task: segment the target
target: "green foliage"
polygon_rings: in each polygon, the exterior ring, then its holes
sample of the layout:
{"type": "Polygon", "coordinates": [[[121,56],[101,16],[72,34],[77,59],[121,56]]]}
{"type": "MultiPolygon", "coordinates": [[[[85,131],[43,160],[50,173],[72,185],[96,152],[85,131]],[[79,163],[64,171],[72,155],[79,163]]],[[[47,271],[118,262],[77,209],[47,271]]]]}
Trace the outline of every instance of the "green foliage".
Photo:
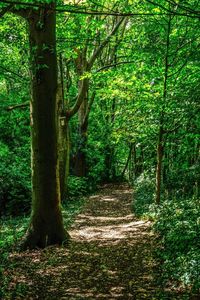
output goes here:
{"type": "Polygon", "coordinates": [[[28,84],[29,84],[27,63],[28,63],[28,41],[25,28],[25,23],[22,19],[19,23],[19,18],[14,15],[10,14],[1,22],[0,29],[1,44],[0,65],[0,149],[0,214],[19,215],[30,210],[31,199],[30,174],[30,153],[29,112],[28,108],[12,110],[8,110],[8,108],[25,102],[29,99],[29,95],[28,84]]]}
{"type": "Polygon", "coordinates": [[[162,280],[168,285],[176,283],[177,286],[181,286],[188,289],[188,288],[194,293],[199,291],[200,285],[200,249],[200,216],[199,207],[200,201],[192,198],[188,200],[184,199],[165,201],[161,207],[146,202],[144,194],[148,195],[150,184],[148,182],[141,184],[139,191],[140,198],[134,201],[134,208],[136,212],[144,217],[154,221],[153,229],[159,234],[159,248],[155,251],[157,259],[158,257],[162,263],[162,280]]]}
{"type": "Polygon", "coordinates": [[[21,158],[21,160],[19,156],[14,155],[12,151],[9,151],[8,147],[0,142],[1,149],[0,152],[0,159],[2,162],[0,166],[0,174],[1,172],[0,181],[0,202],[1,214],[5,213],[11,215],[19,215],[25,212],[30,211],[31,198],[30,175],[30,169],[27,163],[27,159],[21,158]]]}
{"type": "Polygon", "coordinates": [[[11,269],[15,268],[15,266],[9,263],[9,254],[15,249],[16,251],[17,244],[24,234],[28,225],[28,218],[22,217],[12,218],[1,218],[0,221],[0,280],[1,284],[0,289],[0,299],[4,299],[5,295],[6,295],[7,285],[9,281],[9,277],[5,276],[5,272],[9,269],[11,269]]]}
{"type": "Polygon", "coordinates": [[[30,180],[31,176],[30,161],[30,142],[28,110],[26,109],[22,111],[12,111],[10,112],[6,110],[10,103],[13,105],[21,99],[22,95],[10,94],[10,97],[2,97],[1,107],[0,124],[0,194],[0,214],[17,215],[30,211],[31,199],[31,187],[30,180]]]}
{"type": "MultiPolygon", "coordinates": [[[[89,190],[88,189],[87,178],[83,177],[78,177],[70,175],[68,179],[68,190],[67,197],[71,199],[79,198],[84,195],[88,193],[89,190]]],[[[68,202],[68,199],[67,200],[68,202]]]]}
{"type": "Polygon", "coordinates": [[[94,181],[96,177],[92,177],[89,173],[88,177],[80,177],[72,175],[71,174],[68,178],[68,185],[65,197],[64,204],[66,204],[72,200],[73,201],[77,201],[87,195],[96,190],[98,181],[94,181]]]}
{"type": "MultiPolygon", "coordinates": [[[[99,183],[100,183],[103,177],[105,170],[105,143],[102,141],[100,141],[98,135],[89,131],[89,137],[87,151],[87,157],[89,168],[88,176],[89,180],[88,179],[89,184],[94,186],[94,188],[99,183]]],[[[92,130],[92,128],[89,129],[92,130]]]]}
{"type": "Polygon", "coordinates": [[[85,203],[85,199],[82,197],[79,198],[75,197],[77,198],[72,198],[67,201],[63,203],[63,211],[62,209],[63,214],[64,224],[67,229],[68,229],[73,222],[76,215],[80,212],[82,208],[85,203]]]}
{"type": "MultiPolygon", "coordinates": [[[[146,175],[143,173],[135,180],[134,184],[133,205],[133,210],[136,215],[144,217],[147,213],[149,217],[149,210],[152,205],[153,205],[155,197],[154,193],[155,189],[154,181],[152,178],[152,176],[146,175]]],[[[153,217],[153,216],[154,215],[150,216],[153,217]]]]}
{"type": "Polygon", "coordinates": [[[163,263],[163,276],[166,281],[170,281],[170,278],[174,279],[178,283],[188,287],[194,291],[192,292],[197,292],[200,288],[200,212],[199,210],[200,200],[192,198],[191,199],[173,200],[164,202],[162,206],[157,213],[157,219],[154,225],[154,230],[158,233],[161,238],[161,247],[157,254],[163,263]]]}
{"type": "MultiPolygon", "coordinates": [[[[69,6],[77,9],[134,12],[156,14],[151,16],[142,16],[127,19],[115,35],[110,38],[107,46],[102,48],[91,70],[85,70],[81,76],[89,79],[88,100],[93,91],[97,93],[89,116],[87,136],[87,145],[83,145],[80,135],[79,118],[75,117],[70,122],[71,157],[82,147],[87,159],[88,169],[88,176],[84,178],[69,176],[67,196],[64,204],[66,208],[65,217],[70,218],[71,212],[78,211],[80,204],[77,199],[90,192],[103,180],[115,180],[121,176],[128,157],[130,145],[134,147],[124,176],[134,183],[134,210],[137,215],[150,218],[155,221],[155,228],[161,236],[163,250],[159,254],[164,264],[164,269],[167,278],[172,277],[197,290],[199,286],[197,269],[199,258],[199,224],[198,201],[193,199],[199,196],[200,190],[199,153],[200,127],[199,108],[200,81],[199,64],[199,18],[189,18],[200,9],[196,0],[189,1],[185,7],[183,1],[174,6],[162,0],[156,6],[146,1],[111,1],[103,0],[95,2],[87,0],[74,5],[75,1],[67,1],[69,6]],[[154,203],[155,193],[155,177],[157,160],[156,153],[159,129],[162,124],[163,131],[163,146],[161,200],[161,208],[156,207],[154,203]],[[170,8],[179,15],[162,15],[170,8]],[[182,16],[185,12],[189,17],[182,16]]],[[[26,22],[13,14],[6,14],[1,18],[0,31],[0,114],[0,211],[2,215],[21,215],[30,210],[31,197],[30,176],[30,125],[28,108],[8,111],[6,107],[30,101],[29,82],[29,59],[27,27],[26,22]]],[[[57,52],[62,55],[65,104],[67,108],[73,106],[78,92],[78,82],[80,78],[75,61],[79,54],[82,61],[84,56],[88,59],[102,43],[114,27],[116,19],[110,16],[58,13],[57,18],[57,52]]],[[[6,226],[14,228],[12,232],[5,228],[1,241],[2,249],[10,248],[13,243],[22,233],[15,224],[8,225],[8,220],[4,220],[6,226]]],[[[37,3],[50,3],[50,0],[43,1],[38,0],[37,3]]],[[[62,5],[63,1],[57,1],[57,5],[62,5]]],[[[0,11],[6,6],[2,2],[0,11]]],[[[20,9],[23,5],[14,6],[20,9]]]]}
{"type": "Polygon", "coordinates": [[[162,204],[158,207],[154,202],[154,186],[152,178],[148,176],[141,175],[136,181],[134,187],[133,209],[135,213],[143,218],[147,218],[154,221],[153,228],[158,235],[158,247],[155,251],[155,257],[161,261],[161,276],[160,280],[166,285],[170,286],[174,285],[189,290],[193,293],[197,293],[200,288],[200,209],[200,200],[196,198],[181,198],[179,192],[176,196],[166,200],[162,199],[162,204]]]}

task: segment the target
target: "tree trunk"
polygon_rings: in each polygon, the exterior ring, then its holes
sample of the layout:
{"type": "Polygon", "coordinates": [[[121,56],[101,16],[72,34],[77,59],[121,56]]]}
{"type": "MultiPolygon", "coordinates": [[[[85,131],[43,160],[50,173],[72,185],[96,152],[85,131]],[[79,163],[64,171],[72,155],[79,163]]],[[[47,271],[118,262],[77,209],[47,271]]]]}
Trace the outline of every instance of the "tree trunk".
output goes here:
{"type": "Polygon", "coordinates": [[[163,130],[162,125],[159,130],[158,144],[157,147],[157,160],[156,177],[156,204],[160,204],[161,191],[162,177],[162,167],[163,153],[164,149],[163,142],[163,130]]]}
{"type": "Polygon", "coordinates": [[[83,177],[87,176],[87,163],[86,156],[87,138],[88,132],[87,134],[88,128],[88,123],[87,121],[82,124],[82,120],[80,116],[80,113],[79,111],[79,115],[80,119],[79,120],[79,136],[78,147],[77,152],[75,156],[74,171],[74,175],[78,176],[79,177],[83,177]]]}
{"type": "Polygon", "coordinates": [[[62,89],[62,83],[58,83],[57,94],[57,100],[58,122],[58,145],[59,167],[60,188],[61,200],[61,201],[64,200],[67,190],[67,181],[69,173],[69,155],[70,149],[69,128],[69,117],[68,119],[63,108],[63,104],[64,100],[62,89]]]}
{"type": "Polygon", "coordinates": [[[57,140],[57,116],[56,107],[57,75],[56,44],[56,33],[55,29],[56,23],[56,16],[54,8],[54,4],[46,5],[46,8],[38,11],[32,11],[28,17],[31,59],[32,85],[31,114],[32,159],[32,211],[29,229],[22,243],[23,249],[30,248],[43,247],[53,244],[60,244],[67,240],[68,234],[64,230],[60,204],[60,191],[57,140]]]}
{"type": "Polygon", "coordinates": [[[129,165],[129,163],[131,159],[133,145],[131,144],[130,143],[128,156],[126,162],[126,163],[123,170],[121,174],[121,178],[124,178],[125,173],[129,165]]]}
{"type": "Polygon", "coordinates": [[[158,205],[160,204],[161,193],[162,175],[162,165],[164,149],[163,140],[164,132],[164,124],[165,108],[167,100],[168,84],[168,73],[170,65],[169,63],[169,59],[170,55],[169,56],[170,44],[170,38],[171,26],[172,16],[170,15],[168,20],[167,29],[166,45],[165,64],[164,76],[163,89],[163,94],[160,118],[159,132],[158,134],[157,155],[156,179],[156,196],[155,200],[158,205]]]}
{"type": "Polygon", "coordinates": [[[104,175],[103,179],[107,182],[111,182],[115,180],[116,178],[116,172],[114,158],[114,151],[113,147],[111,147],[108,143],[105,147],[105,164],[104,175]]]}
{"type": "Polygon", "coordinates": [[[68,183],[69,169],[70,145],[69,132],[69,128],[68,119],[64,117],[63,118],[61,121],[59,135],[59,165],[60,185],[61,201],[64,200],[65,197],[67,193],[67,188],[68,186],[67,181],[68,183]]]}
{"type": "MultiPolygon", "coordinates": [[[[79,177],[85,177],[87,174],[87,169],[86,150],[87,144],[88,124],[87,110],[88,108],[88,96],[89,84],[89,80],[85,80],[84,85],[85,83],[85,92],[83,95],[84,98],[78,112],[79,123],[78,126],[79,126],[78,133],[79,137],[77,153],[76,153],[74,161],[74,175],[78,176],[79,177]]],[[[80,83],[79,88],[81,88],[81,84],[80,83]]]]}

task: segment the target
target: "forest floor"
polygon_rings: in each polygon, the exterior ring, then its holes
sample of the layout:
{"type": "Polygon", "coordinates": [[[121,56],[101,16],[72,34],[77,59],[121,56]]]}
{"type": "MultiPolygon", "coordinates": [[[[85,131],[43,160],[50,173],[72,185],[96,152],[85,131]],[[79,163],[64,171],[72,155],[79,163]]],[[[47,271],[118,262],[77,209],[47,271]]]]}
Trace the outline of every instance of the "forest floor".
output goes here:
{"type": "Polygon", "coordinates": [[[164,292],[160,286],[156,283],[159,276],[159,267],[153,255],[153,251],[156,246],[156,238],[151,229],[151,222],[138,219],[132,213],[132,190],[126,185],[106,185],[100,189],[98,194],[89,197],[82,211],[76,218],[69,231],[71,238],[70,244],[67,248],[63,247],[49,247],[43,250],[32,251],[28,251],[21,253],[12,253],[9,259],[11,268],[6,271],[6,275],[9,281],[8,299],[40,299],[44,300],[97,299],[134,299],[139,300],[146,299],[151,300],[170,299],[187,299],[178,295],[174,296],[164,292]]]}

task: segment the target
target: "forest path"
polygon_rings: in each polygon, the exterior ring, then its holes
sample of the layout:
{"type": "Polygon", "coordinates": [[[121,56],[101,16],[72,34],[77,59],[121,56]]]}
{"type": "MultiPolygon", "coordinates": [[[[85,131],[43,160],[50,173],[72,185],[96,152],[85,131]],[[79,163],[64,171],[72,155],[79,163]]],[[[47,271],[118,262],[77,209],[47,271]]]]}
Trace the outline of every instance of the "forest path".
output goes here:
{"type": "Polygon", "coordinates": [[[22,289],[21,296],[12,297],[12,299],[47,299],[51,300],[90,299],[135,299],[139,300],[146,299],[162,299],[156,295],[159,291],[154,283],[155,263],[152,254],[155,240],[150,229],[150,222],[137,219],[132,213],[131,209],[132,201],[132,190],[126,185],[105,185],[97,195],[90,196],[85,206],[80,214],[76,218],[74,223],[69,231],[71,238],[70,246],[67,249],[62,247],[58,248],[50,247],[41,251],[30,251],[23,253],[23,261],[21,254],[13,254],[12,260],[15,267],[15,275],[12,279],[13,287],[18,285],[18,290],[22,289]]]}
{"type": "Polygon", "coordinates": [[[84,299],[154,299],[155,289],[153,274],[154,265],[154,261],[152,257],[152,236],[150,230],[150,222],[139,220],[132,213],[132,205],[133,191],[126,185],[107,185],[102,188],[101,192],[97,195],[91,196],[83,212],[77,218],[70,231],[73,243],[72,248],[82,249],[82,253],[76,252],[76,260],[77,267],[81,273],[76,274],[76,284],[68,289],[68,297],[71,296],[73,300],[77,294],[84,299]]]}

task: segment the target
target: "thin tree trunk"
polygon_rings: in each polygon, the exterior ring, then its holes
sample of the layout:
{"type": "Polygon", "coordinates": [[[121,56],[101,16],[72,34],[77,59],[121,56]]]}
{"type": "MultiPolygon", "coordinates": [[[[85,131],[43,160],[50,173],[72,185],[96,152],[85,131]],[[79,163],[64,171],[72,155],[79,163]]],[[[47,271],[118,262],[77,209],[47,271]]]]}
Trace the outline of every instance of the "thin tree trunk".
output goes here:
{"type": "Polygon", "coordinates": [[[131,159],[132,151],[132,147],[133,147],[131,143],[130,147],[127,159],[126,163],[122,172],[121,177],[123,178],[128,167],[129,163],[129,162],[131,159]]]}
{"type": "MultiPolygon", "coordinates": [[[[74,159],[74,175],[81,177],[86,176],[88,171],[86,155],[87,140],[88,124],[88,116],[87,114],[88,106],[89,80],[87,78],[83,80],[79,80],[78,85],[79,95],[82,94],[82,103],[79,110],[79,143],[78,147],[77,152],[74,159]],[[81,89],[85,92],[80,93],[81,89]]],[[[123,17],[118,19],[112,30],[100,44],[99,46],[95,47],[93,52],[89,59],[87,59],[87,53],[88,47],[86,43],[85,47],[81,50],[76,49],[77,54],[77,58],[75,60],[76,67],[78,76],[80,77],[84,75],[84,72],[90,72],[96,60],[102,52],[105,47],[109,42],[111,37],[115,35],[120,26],[123,22],[125,18],[123,17]]],[[[113,105],[115,106],[115,102],[113,105]]],[[[114,114],[113,117],[114,119],[114,114]]]]}
{"type": "Polygon", "coordinates": [[[159,130],[159,135],[157,149],[157,160],[156,177],[156,204],[160,204],[161,191],[162,175],[162,168],[163,152],[164,148],[163,143],[163,129],[161,126],[159,130]]]}
{"type": "Polygon", "coordinates": [[[163,128],[164,126],[164,121],[165,109],[167,98],[168,79],[169,63],[169,58],[170,40],[171,24],[172,16],[169,16],[169,18],[167,26],[166,49],[165,60],[165,65],[164,76],[163,89],[162,106],[160,116],[160,122],[158,136],[157,153],[157,157],[156,178],[156,198],[155,200],[158,205],[160,204],[161,194],[162,173],[162,167],[163,159],[164,147],[163,142],[164,132],[165,132],[163,128]]]}
{"type": "Polygon", "coordinates": [[[58,145],[59,165],[59,169],[60,187],[61,201],[63,201],[65,196],[66,196],[67,190],[67,184],[69,172],[69,153],[70,149],[69,130],[69,118],[66,116],[64,104],[64,89],[63,74],[62,57],[60,54],[60,81],[58,85],[57,92],[57,100],[58,122],[58,145]]]}
{"type": "MultiPolygon", "coordinates": [[[[78,176],[79,177],[85,177],[87,173],[86,156],[86,152],[85,152],[87,144],[87,138],[88,122],[86,122],[85,118],[87,113],[88,105],[89,80],[89,79],[85,78],[86,79],[82,80],[79,79],[78,84],[78,93],[80,96],[80,92],[83,88],[82,98],[80,107],[78,111],[78,133],[79,137],[78,144],[78,148],[74,158],[74,175],[78,176]]],[[[83,76],[84,72],[88,71],[88,63],[86,58],[87,46],[81,51],[83,52],[77,51],[78,55],[77,59],[75,61],[76,65],[77,73],[79,77],[83,76]]]]}
{"type": "Polygon", "coordinates": [[[61,201],[64,200],[67,190],[67,185],[69,173],[69,159],[70,147],[69,130],[69,126],[68,119],[64,117],[60,119],[62,120],[61,121],[59,133],[59,169],[60,183],[60,187],[61,201]]]}
{"type": "Polygon", "coordinates": [[[74,174],[79,177],[85,177],[87,174],[87,164],[86,157],[87,137],[88,125],[88,121],[86,118],[87,111],[88,107],[88,96],[89,84],[89,80],[85,80],[85,92],[83,96],[84,98],[78,112],[79,124],[79,133],[78,131],[79,136],[78,147],[77,152],[75,157],[74,174]]]}

